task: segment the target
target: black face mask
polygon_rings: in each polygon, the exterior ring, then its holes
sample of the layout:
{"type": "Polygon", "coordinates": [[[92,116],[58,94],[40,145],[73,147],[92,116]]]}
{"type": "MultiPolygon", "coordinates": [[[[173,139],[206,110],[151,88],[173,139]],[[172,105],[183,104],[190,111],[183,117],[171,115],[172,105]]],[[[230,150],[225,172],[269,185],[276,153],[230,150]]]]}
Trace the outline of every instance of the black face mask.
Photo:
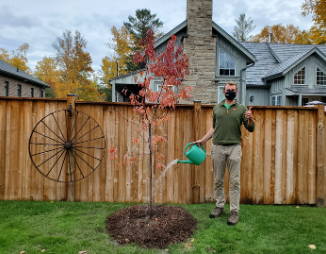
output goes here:
{"type": "Polygon", "coordinates": [[[229,100],[233,100],[236,96],[236,92],[232,91],[229,91],[225,93],[225,97],[229,100]]]}

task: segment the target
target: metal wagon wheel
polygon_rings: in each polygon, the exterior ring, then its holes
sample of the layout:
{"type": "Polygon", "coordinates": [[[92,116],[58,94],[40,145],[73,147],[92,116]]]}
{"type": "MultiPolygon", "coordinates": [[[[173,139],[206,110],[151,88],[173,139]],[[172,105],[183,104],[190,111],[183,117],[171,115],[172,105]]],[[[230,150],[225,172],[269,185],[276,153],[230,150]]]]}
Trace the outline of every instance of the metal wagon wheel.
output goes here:
{"type": "Polygon", "coordinates": [[[53,112],[47,115],[36,124],[30,136],[29,143],[29,154],[33,164],[40,173],[47,178],[59,182],[72,182],[81,180],[87,177],[91,174],[98,168],[104,157],[105,151],[105,136],[101,127],[92,117],[87,114],[80,111],[76,111],[72,112],[70,108],[53,112]]]}

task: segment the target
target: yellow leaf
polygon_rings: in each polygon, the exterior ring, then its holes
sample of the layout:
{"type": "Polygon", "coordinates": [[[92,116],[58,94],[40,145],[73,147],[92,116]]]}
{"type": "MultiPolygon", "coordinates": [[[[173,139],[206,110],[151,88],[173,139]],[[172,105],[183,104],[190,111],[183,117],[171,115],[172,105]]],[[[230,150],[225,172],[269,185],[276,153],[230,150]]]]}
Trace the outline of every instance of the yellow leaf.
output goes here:
{"type": "Polygon", "coordinates": [[[316,246],[313,244],[312,244],[308,246],[310,247],[308,248],[315,249],[316,249],[316,246]]]}
{"type": "Polygon", "coordinates": [[[196,240],[193,238],[191,238],[191,242],[194,242],[196,240]]]}
{"type": "Polygon", "coordinates": [[[296,208],[301,208],[298,206],[296,206],[296,208]]]}
{"type": "Polygon", "coordinates": [[[193,244],[191,243],[186,243],[185,246],[187,248],[191,248],[193,244]]]}
{"type": "Polygon", "coordinates": [[[45,249],[44,249],[42,250],[41,251],[41,252],[45,252],[45,249]]]}
{"type": "Polygon", "coordinates": [[[24,254],[25,252],[26,251],[21,251],[20,254],[24,254]]]}

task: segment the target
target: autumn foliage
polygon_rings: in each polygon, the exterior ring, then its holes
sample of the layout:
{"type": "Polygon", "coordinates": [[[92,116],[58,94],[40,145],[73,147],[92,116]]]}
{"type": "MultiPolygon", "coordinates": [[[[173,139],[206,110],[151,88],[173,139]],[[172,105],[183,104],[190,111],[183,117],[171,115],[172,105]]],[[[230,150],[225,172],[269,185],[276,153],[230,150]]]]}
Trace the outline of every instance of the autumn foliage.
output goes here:
{"type": "MultiPolygon", "coordinates": [[[[156,55],[154,47],[154,31],[148,30],[145,39],[141,40],[141,45],[145,48],[141,51],[136,53],[134,59],[136,63],[142,62],[146,63],[146,70],[139,73],[140,78],[134,80],[140,89],[138,94],[131,94],[130,97],[131,102],[134,106],[134,114],[138,116],[140,120],[139,126],[142,131],[147,133],[148,139],[143,136],[137,137],[133,137],[133,142],[137,143],[144,142],[148,147],[149,152],[150,178],[150,204],[152,204],[152,180],[153,164],[152,157],[153,151],[157,149],[158,144],[166,142],[164,137],[154,134],[152,127],[158,125],[162,124],[172,118],[170,112],[175,108],[175,104],[181,99],[189,98],[192,87],[182,86],[182,82],[185,76],[189,74],[189,62],[187,57],[183,52],[182,46],[176,46],[176,38],[174,34],[168,43],[165,51],[156,55]],[[154,78],[159,78],[161,83],[159,91],[153,91],[151,84],[154,78]],[[173,88],[177,88],[178,92],[174,92],[173,88]]],[[[165,159],[163,154],[157,152],[157,168],[164,169],[163,163],[165,159]]],[[[127,154],[124,157],[124,163],[129,164],[135,160],[135,156],[127,154]]],[[[110,148],[111,159],[116,159],[115,155],[118,151],[114,148],[110,148]]],[[[122,91],[127,94],[129,90],[126,89],[122,91]]]]}
{"type": "Polygon", "coordinates": [[[0,59],[23,71],[29,74],[31,74],[31,70],[27,65],[28,60],[26,55],[29,48],[29,45],[26,43],[24,43],[16,50],[9,52],[3,48],[0,48],[0,59]]]}

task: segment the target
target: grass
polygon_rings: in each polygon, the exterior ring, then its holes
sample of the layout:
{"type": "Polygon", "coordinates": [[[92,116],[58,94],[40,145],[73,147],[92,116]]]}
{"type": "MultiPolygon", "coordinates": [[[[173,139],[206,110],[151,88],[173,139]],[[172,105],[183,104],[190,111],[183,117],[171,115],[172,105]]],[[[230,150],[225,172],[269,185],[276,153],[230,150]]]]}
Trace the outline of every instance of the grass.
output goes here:
{"type": "Polygon", "coordinates": [[[241,205],[240,212],[240,222],[235,226],[227,226],[227,221],[229,214],[229,206],[226,206],[225,212],[220,218],[214,219],[207,218],[215,204],[181,205],[198,220],[197,230],[193,236],[194,242],[169,245],[168,251],[155,249],[147,250],[133,244],[121,246],[111,239],[105,230],[104,222],[106,217],[116,211],[126,206],[130,206],[135,204],[107,203],[66,202],[6,201],[0,201],[0,254],[19,253],[24,250],[26,254],[37,253],[42,253],[41,250],[45,249],[45,253],[53,253],[76,254],[80,251],[87,250],[87,254],[100,253],[119,253],[123,254],[132,253],[253,253],[293,253],[297,254],[318,253],[326,253],[326,209],[304,206],[297,207],[293,206],[263,206],[241,205]],[[316,249],[310,249],[309,244],[314,244],[316,249]]]}

